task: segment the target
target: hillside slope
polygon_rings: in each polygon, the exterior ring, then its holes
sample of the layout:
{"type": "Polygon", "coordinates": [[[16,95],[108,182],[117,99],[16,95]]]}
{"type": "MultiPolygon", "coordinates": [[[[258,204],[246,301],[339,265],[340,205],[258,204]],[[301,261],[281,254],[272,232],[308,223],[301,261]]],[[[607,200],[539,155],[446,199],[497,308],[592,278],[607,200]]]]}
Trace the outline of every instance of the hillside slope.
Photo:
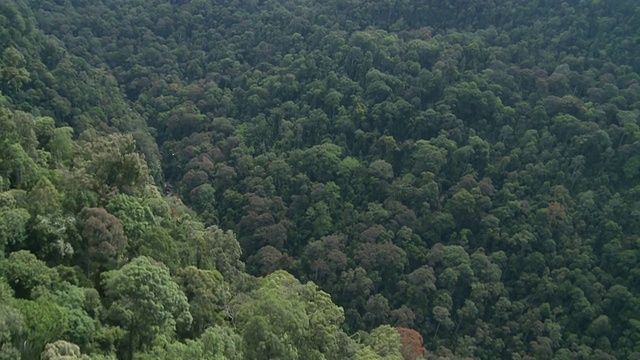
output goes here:
{"type": "MultiPolygon", "coordinates": [[[[344,310],[346,334],[387,325],[418,330],[431,356],[487,358],[630,358],[640,355],[640,266],[640,52],[640,10],[628,1],[611,4],[598,1],[339,1],[283,0],[209,2],[112,0],[108,1],[26,1],[46,41],[69,52],[59,59],[33,49],[57,83],[25,82],[20,91],[5,84],[2,91],[19,110],[52,116],[58,125],[70,124],[78,133],[88,127],[134,133],[148,160],[161,153],[153,178],[171,185],[172,192],[194,209],[203,226],[235,231],[249,273],[262,277],[281,269],[319,285],[344,310]],[[38,95],[47,87],[54,89],[61,100],[38,95]],[[152,135],[160,151],[155,153],[152,135]]],[[[175,270],[189,263],[170,264],[172,257],[158,247],[147,255],[175,270]]],[[[157,239],[124,227],[129,240],[157,239]]],[[[13,58],[10,42],[2,39],[3,59],[13,58]]],[[[173,234],[163,244],[169,249],[181,241],[173,234]]],[[[0,37],[16,42],[24,32],[0,37]]],[[[197,261],[213,261],[196,253],[197,261]]],[[[20,59],[8,65],[19,70],[20,59]]]]}

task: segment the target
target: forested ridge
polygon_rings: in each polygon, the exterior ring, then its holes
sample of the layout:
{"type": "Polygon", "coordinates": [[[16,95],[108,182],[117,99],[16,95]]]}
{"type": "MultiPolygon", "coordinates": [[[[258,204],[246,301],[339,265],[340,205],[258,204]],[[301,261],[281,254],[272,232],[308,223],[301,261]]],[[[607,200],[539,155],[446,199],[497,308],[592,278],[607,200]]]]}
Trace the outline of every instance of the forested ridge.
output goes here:
{"type": "Polygon", "coordinates": [[[364,1],[260,0],[7,0],[0,2],[0,245],[0,359],[338,359],[640,359],[640,9],[633,1],[409,0],[364,1]]]}

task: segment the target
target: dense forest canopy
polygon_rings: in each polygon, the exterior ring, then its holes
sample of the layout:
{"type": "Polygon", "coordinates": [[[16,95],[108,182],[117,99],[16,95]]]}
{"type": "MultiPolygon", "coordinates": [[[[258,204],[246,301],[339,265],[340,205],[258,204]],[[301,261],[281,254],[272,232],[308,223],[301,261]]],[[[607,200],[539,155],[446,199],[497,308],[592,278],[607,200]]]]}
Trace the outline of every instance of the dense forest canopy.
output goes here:
{"type": "Polygon", "coordinates": [[[7,0],[0,3],[0,245],[0,359],[321,359],[640,359],[640,9],[633,1],[461,0],[327,0],[7,0]]]}

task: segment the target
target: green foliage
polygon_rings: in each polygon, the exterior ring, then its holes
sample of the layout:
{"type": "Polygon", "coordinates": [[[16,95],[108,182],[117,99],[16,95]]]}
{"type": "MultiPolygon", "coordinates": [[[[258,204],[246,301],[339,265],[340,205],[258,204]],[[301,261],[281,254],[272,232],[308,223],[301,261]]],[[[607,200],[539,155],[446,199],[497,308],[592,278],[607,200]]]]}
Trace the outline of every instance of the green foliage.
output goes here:
{"type": "Polygon", "coordinates": [[[63,308],[43,298],[32,301],[26,300],[17,300],[16,305],[23,317],[25,322],[25,342],[21,350],[24,358],[34,358],[41,353],[46,344],[56,341],[58,339],[63,339],[65,334],[69,329],[70,324],[63,308]]]}
{"type": "Polygon", "coordinates": [[[204,354],[216,360],[238,360],[243,359],[242,344],[242,338],[229,327],[214,326],[206,330],[200,338],[204,354]]]}
{"type": "Polygon", "coordinates": [[[27,195],[27,200],[30,205],[30,212],[32,216],[43,215],[51,215],[60,211],[61,203],[61,196],[53,184],[47,178],[43,178],[36,183],[36,184],[27,195]]]}
{"type": "Polygon", "coordinates": [[[400,335],[397,330],[387,325],[383,325],[372,330],[368,338],[365,342],[373,351],[384,359],[402,359],[402,356],[400,352],[401,346],[400,335]]]}
{"type": "Polygon", "coordinates": [[[34,299],[42,294],[52,290],[57,281],[58,275],[55,270],[51,269],[34,255],[25,249],[9,254],[5,268],[5,275],[8,282],[14,290],[18,298],[25,299],[34,299]]]}
{"type": "Polygon", "coordinates": [[[251,293],[249,298],[241,303],[237,312],[237,321],[244,341],[245,359],[272,358],[295,359],[303,358],[324,359],[338,359],[345,356],[339,342],[339,325],[343,319],[343,311],[332,302],[328,294],[318,290],[314,283],[301,284],[291,275],[283,271],[277,271],[264,278],[262,285],[251,293]]]}
{"type": "Polygon", "coordinates": [[[9,180],[16,188],[27,189],[34,185],[38,180],[39,176],[42,171],[38,166],[35,160],[29,156],[23,147],[17,143],[10,144],[4,141],[0,146],[0,154],[3,160],[0,164],[0,174],[9,180]]]}
{"type": "Polygon", "coordinates": [[[30,80],[29,72],[25,68],[26,62],[24,56],[16,49],[12,47],[4,48],[2,55],[2,63],[0,69],[0,80],[11,88],[18,89],[22,87],[22,85],[30,80]]]}
{"type": "Polygon", "coordinates": [[[215,326],[208,328],[197,340],[189,340],[184,343],[176,342],[157,345],[147,354],[143,354],[137,357],[139,359],[174,359],[178,360],[182,359],[186,360],[193,359],[230,360],[239,360],[243,359],[241,348],[241,337],[234,333],[232,329],[228,327],[215,326]]]}
{"type": "Polygon", "coordinates": [[[8,246],[18,246],[22,245],[26,238],[27,223],[31,216],[27,210],[22,208],[12,209],[3,208],[0,212],[0,239],[2,239],[2,243],[0,245],[3,251],[8,246]]]}
{"type": "Polygon", "coordinates": [[[177,245],[175,241],[166,229],[157,226],[147,229],[137,243],[138,248],[137,253],[140,255],[147,256],[159,262],[164,264],[171,269],[176,269],[179,265],[179,261],[177,245]]]}
{"type": "Polygon", "coordinates": [[[201,335],[208,327],[223,324],[223,309],[228,303],[229,299],[225,299],[228,291],[228,285],[224,281],[221,274],[215,270],[203,270],[190,266],[179,270],[176,275],[176,280],[187,297],[189,304],[189,310],[193,318],[190,334],[201,335]]]}
{"type": "Polygon", "coordinates": [[[87,273],[90,273],[91,267],[97,264],[106,269],[111,269],[113,264],[117,264],[125,259],[125,253],[128,241],[124,233],[123,227],[120,220],[102,208],[83,208],[81,212],[77,215],[79,231],[85,245],[85,252],[87,273]]]}
{"type": "Polygon", "coordinates": [[[157,222],[149,206],[144,203],[141,198],[136,197],[123,194],[118,194],[111,199],[105,208],[109,213],[114,215],[122,224],[125,235],[132,240],[139,240],[147,230],[157,222]]]}
{"type": "Polygon", "coordinates": [[[73,129],[69,127],[63,127],[54,129],[50,139],[47,142],[45,147],[51,154],[54,161],[59,164],[67,164],[72,160],[77,150],[72,137],[73,133],[73,129]]]}
{"type": "Polygon", "coordinates": [[[241,261],[242,250],[234,233],[229,230],[225,231],[214,225],[203,229],[199,227],[190,230],[188,243],[195,252],[195,256],[194,263],[198,268],[208,270],[217,270],[227,279],[232,279],[244,270],[244,265],[241,261]]]}
{"type": "Polygon", "coordinates": [[[20,344],[24,328],[24,319],[21,313],[15,306],[15,302],[13,298],[13,292],[6,282],[4,278],[0,278],[0,343],[2,344],[0,348],[0,356],[4,359],[20,359],[20,344]]]}
{"type": "Polygon", "coordinates": [[[138,348],[147,348],[156,336],[162,334],[170,335],[178,329],[185,330],[189,328],[193,320],[192,316],[189,312],[188,300],[183,292],[173,280],[165,266],[156,262],[149,258],[142,256],[134,259],[120,269],[102,273],[103,283],[109,303],[108,310],[108,315],[113,323],[123,326],[129,333],[129,351],[131,355],[138,348]]]}
{"type": "Polygon", "coordinates": [[[98,137],[94,132],[82,133],[79,145],[89,151],[84,152],[87,171],[93,177],[97,191],[105,195],[114,190],[134,194],[139,193],[151,181],[149,171],[146,163],[140,154],[136,152],[136,143],[132,135],[115,134],[104,137],[98,137]]]}
{"type": "MultiPolygon", "coordinates": [[[[640,282],[640,193],[637,183],[640,166],[638,8],[633,2],[571,1],[351,1],[297,2],[292,0],[233,2],[151,0],[143,12],[137,2],[16,0],[0,4],[0,247],[5,256],[1,272],[18,298],[55,303],[69,324],[61,336],[93,357],[146,358],[223,358],[398,359],[398,341],[389,325],[416,329],[432,358],[637,358],[640,282]],[[286,269],[300,279],[305,285],[277,269],[286,269]],[[187,328],[187,306],[195,321],[187,328]]],[[[15,358],[30,317],[21,327],[5,326],[0,357],[15,358]]],[[[18,319],[13,301],[7,301],[5,322],[18,319]]],[[[29,348],[29,358],[38,358],[49,335],[38,339],[41,349],[29,348]]],[[[64,350],[79,356],[72,345],[60,342],[50,353],[64,350]]]]}
{"type": "Polygon", "coordinates": [[[47,296],[45,296],[62,308],[68,321],[69,326],[68,330],[65,334],[65,338],[84,347],[88,346],[92,342],[96,329],[96,323],[88,314],[85,304],[87,303],[86,290],[73,285],[67,285],[47,296]]]}

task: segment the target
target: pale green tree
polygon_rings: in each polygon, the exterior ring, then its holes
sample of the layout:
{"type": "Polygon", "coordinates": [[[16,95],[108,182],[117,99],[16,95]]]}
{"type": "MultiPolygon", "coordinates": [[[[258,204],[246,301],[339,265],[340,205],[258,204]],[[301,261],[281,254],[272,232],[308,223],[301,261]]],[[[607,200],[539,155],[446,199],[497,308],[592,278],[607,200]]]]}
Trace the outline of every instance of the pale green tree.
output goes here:
{"type": "Polygon", "coordinates": [[[116,324],[121,326],[128,331],[128,348],[131,359],[135,350],[140,348],[144,349],[148,347],[156,336],[162,334],[173,334],[178,329],[188,329],[193,321],[187,298],[177,283],[174,282],[166,266],[162,265],[147,257],[142,256],[134,259],[120,269],[107,272],[102,274],[106,298],[109,303],[108,310],[109,318],[116,324]]]}

